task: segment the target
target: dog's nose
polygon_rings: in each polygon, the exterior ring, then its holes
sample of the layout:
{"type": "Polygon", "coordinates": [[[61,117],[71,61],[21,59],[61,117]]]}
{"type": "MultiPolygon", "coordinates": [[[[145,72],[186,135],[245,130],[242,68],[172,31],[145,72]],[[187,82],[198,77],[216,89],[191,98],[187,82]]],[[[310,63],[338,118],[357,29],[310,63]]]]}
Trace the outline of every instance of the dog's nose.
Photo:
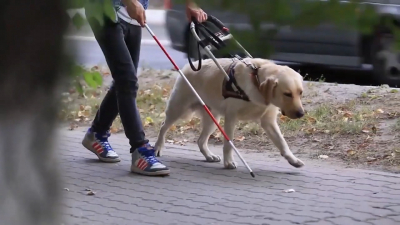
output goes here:
{"type": "Polygon", "coordinates": [[[303,117],[305,113],[304,114],[304,110],[298,110],[296,113],[296,117],[299,118],[303,117]]]}

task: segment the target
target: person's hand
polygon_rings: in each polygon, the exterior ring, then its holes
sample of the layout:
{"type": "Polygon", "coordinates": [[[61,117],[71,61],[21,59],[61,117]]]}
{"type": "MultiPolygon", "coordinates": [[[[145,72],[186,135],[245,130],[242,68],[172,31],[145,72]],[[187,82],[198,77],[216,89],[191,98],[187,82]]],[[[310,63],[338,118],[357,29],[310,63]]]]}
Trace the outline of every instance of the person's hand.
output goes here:
{"type": "Polygon", "coordinates": [[[189,21],[191,22],[193,17],[196,18],[197,21],[201,23],[207,20],[207,15],[204,11],[191,1],[188,1],[186,5],[186,14],[189,21]]]}
{"type": "Polygon", "coordinates": [[[145,11],[142,4],[137,0],[125,0],[124,5],[125,3],[128,14],[131,18],[136,20],[142,27],[144,27],[146,22],[146,18],[145,11]]]}

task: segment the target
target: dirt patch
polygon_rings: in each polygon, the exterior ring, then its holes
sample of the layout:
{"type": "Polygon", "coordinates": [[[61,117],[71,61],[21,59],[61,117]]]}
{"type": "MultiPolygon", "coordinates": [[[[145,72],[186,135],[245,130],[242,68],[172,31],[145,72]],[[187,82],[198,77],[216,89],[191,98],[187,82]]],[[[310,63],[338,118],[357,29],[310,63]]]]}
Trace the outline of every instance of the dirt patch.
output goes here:
{"type": "MultiPolygon", "coordinates": [[[[392,89],[387,86],[371,87],[352,85],[342,85],[319,82],[305,82],[303,103],[307,112],[304,118],[297,120],[292,120],[282,115],[278,118],[281,130],[293,152],[300,158],[307,157],[328,162],[344,163],[348,166],[382,170],[394,172],[400,172],[400,94],[398,89],[392,89]]],[[[137,101],[148,138],[155,138],[165,116],[164,111],[168,97],[178,74],[173,71],[162,71],[150,69],[144,69],[140,76],[140,86],[137,101]]],[[[91,120],[107,88],[101,87],[95,90],[85,89],[85,97],[78,98],[75,92],[64,93],[64,105],[60,115],[60,119],[71,122],[71,129],[77,126],[88,124],[91,120]]],[[[253,122],[241,122],[237,125],[234,140],[235,144],[239,148],[254,152],[261,152],[270,151],[279,156],[278,151],[257,123],[253,122]],[[255,146],[264,146],[255,150],[255,146]]],[[[197,116],[188,121],[180,121],[172,127],[168,133],[167,142],[179,145],[196,142],[200,128],[197,116]]],[[[209,140],[210,144],[221,145],[223,139],[219,131],[215,131],[209,140]]],[[[118,117],[111,129],[113,133],[122,132],[122,125],[118,117]]]]}

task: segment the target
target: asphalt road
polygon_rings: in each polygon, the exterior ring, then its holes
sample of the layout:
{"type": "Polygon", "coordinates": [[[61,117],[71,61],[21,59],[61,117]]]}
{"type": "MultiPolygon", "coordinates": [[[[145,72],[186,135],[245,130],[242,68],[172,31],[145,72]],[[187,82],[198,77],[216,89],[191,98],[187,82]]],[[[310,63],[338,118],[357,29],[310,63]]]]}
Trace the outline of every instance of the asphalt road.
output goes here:
{"type": "MultiPolygon", "coordinates": [[[[100,48],[96,41],[92,40],[87,40],[87,37],[93,37],[93,34],[90,29],[84,28],[80,30],[69,31],[66,35],[74,36],[76,39],[65,39],[65,52],[74,57],[77,63],[90,66],[102,64],[107,64],[100,48]]],[[[138,67],[150,67],[156,69],[171,69],[173,66],[165,55],[153,39],[146,29],[143,29],[142,34],[142,39],[144,42],[141,47],[141,59],[138,67]]],[[[181,67],[187,63],[187,59],[185,58],[185,54],[174,50],[170,46],[165,45],[166,50],[177,64],[181,67]]],[[[169,41],[165,28],[161,26],[152,26],[151,28],[160,41],[169,41]]]]}
{"type": "MultiPolygon", "coordinates": [[[[65,40],[65,50],[69,55],[74,56],[77,63],[87,65],[89,66],[106,64],[104,56],[98,44],[94,41],[70,40],[65,40]]],[[[152,44],[142,44],[141,49],[141,59],[138,67],[150,67],[156,69],[169,69],[173,68],[171,63],[156,43],[152,44]]],[[[167,46],[164,46],[169,54],[180,67],[184,65],[187,61],[184,53],[178,52],[167,46]]]]}

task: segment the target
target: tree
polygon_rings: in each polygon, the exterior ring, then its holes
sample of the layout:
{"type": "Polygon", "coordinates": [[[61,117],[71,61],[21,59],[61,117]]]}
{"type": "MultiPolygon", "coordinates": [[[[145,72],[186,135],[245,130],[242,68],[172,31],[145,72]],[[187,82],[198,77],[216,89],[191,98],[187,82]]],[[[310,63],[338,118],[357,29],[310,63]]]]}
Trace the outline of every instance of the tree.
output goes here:
{"type": "Polygon", "coordinates": [[[1,31],[0,40],[1,57],[0,62],[1,73],[0,78],[0,155],[0,224],[8,225],[13,224],[35,224],[52,225],[57,224],[60,195],[59,179],[57,162],[54,157],[53,145],[56,139],[56,115],[59,103],[58,98],[59,94],[58,90],[65,74],[60,72],[62,60],[63,34],[67,24],[65,9],[61,1],[53,0],[39,0],[35,1],[21,0],[17,1],[8,0],[0,9],[3,18],[0,22],[1,31]]]}

